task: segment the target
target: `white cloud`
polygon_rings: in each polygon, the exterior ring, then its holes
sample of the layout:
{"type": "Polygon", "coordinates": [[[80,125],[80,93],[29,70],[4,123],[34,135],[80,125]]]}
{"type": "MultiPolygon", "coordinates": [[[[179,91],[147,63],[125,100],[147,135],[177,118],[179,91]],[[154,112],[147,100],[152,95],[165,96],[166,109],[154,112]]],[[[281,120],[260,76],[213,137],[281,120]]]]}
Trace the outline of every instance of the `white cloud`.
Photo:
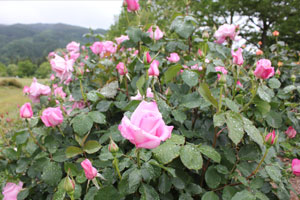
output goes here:
{"type": "Polygon", "coordinates": [[[43,1],[0,1],[0,24],[8,24],[23,23],[27,24],[36,23],[63,23],[91,28],[103,28],[108,29],[110,25],[114,23],[114,16],[115,16],[121,13],[122,0],[111,0],[89,1],[43,1]]]}

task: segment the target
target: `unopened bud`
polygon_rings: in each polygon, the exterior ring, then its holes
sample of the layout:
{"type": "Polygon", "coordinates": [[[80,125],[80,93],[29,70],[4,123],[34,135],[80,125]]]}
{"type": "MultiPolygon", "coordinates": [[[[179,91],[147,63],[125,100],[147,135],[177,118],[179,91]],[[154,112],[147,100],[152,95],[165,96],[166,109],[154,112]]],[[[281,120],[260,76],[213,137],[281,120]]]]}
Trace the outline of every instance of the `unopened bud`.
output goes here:
{"type": "Polygon", "coordinates": [[[292,82],[295,82],[296,80],[296,75],[294,74],[292,74],[291,77],[292,82]]]}
{"type": "Polygon", "coordinates": [[[119,147],[118,146],[112,139],[111,137],[110,142],[110,143],[108,147],[109,152],[111,152],[113,154],[118,152],[119,151],[119,147]]]}
{"type": "Polygon", "coordinates": [[[219,83],[224,85],[225,83],[226,85],[226,75],[222,74],[220,77],[220,79],[218,81],[219,83]]]}
{"type": "Polygon", "coordinates": [[[208,31],[204,31],[202,34],[202,37],[205,38],[209,38],[209,34],[208,31]]]}
{"type": "Polygon", "coordinates": [[[74,193],[75,189],[75,184],[74,180],[70,179],[70,178],[68,175],[67,178],[66,176],[64,180],[64,184],[63,186],[65,191],[69,194],[70,194],[74,193]]]}
{"type": "Polygon", "coordinates": [[[277,137],[275,133],[275,130],[273,130],[273,131],[267,134],[265,138],[265,142],[268,147],[269,147],[276,143],[277,141],[277,137]]]}

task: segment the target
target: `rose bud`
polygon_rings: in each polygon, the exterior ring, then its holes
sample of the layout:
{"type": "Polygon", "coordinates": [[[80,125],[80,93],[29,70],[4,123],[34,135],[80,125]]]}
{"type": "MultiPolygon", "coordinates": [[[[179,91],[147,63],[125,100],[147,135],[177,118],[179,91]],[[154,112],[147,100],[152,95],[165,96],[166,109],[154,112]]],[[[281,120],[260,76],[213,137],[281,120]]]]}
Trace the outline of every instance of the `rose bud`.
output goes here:
{"type": "Polygon", "coordinates": [[[110,151],[113,155],[119,151],[119,147],[118,146],[112,139],[111,137],[110,139],[110,143],[108,147],[109,153],[110,151]]]}
{"type": "Polygon", "coordinates": [[[272,146],[275,142],[276,144],[277,138],[275,132],[275,130],[273,130],[273,131],[267,134],[265,138],[265,142],[268,146],[272,146]]]}

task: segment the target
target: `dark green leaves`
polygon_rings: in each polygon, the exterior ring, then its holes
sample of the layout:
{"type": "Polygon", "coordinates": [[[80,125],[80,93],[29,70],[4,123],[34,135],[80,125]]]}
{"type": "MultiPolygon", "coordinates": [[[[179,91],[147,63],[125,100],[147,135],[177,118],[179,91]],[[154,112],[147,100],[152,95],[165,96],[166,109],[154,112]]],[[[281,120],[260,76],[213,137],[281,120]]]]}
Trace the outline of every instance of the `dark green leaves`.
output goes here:
{"type": "Polygon", "coordinates": [[[240,142],[243,137],[244,133],[243,126],[243,121],[241,115],[237,113],[231,111],[226,113],[226,123],[228,127],[229,133],[229,137],[236,145],[240,142]]]}
{"type": "Polygon", "coordinates": [[[79,114],[81,115],[77,115],[72,121],[74,131],[79,135],[82,136],[88,132],[92,128],[93,124],[93,120],[89,115],[83,114],[79,114]]]}
{"type": "Polygon", "coordinates": [[[42,179],[46,184],[53,186],[56,186],[58,184],[62,177],[62,172],[61,168],[59,164],[55,162],[50,162],[43,168],[42,179]]]}
{"type": "Polygon", "coordinates": [[[66,150],[66,156],[69,158],[76,156],[83,153],[82,149],[78,147],[73,146],[69,146],[66,150]]]}
{"type": "Polygon", "coordinates": [[[259,131],[252,123],[249,119],[245,118],[243,118],[244,128],[244,129],[251,139],[255,142],[262,147],[263,145],[263,139],[259,131]]]}
{"type": "Polygon", "coordinates": [[[198,147],[201,153],[203,154],[214,161],[215,162],[220,163],[221,159],[221,156],[220,155],[213,147],[205,145],[200,145],[202,146],[198,147]]]}
{"type": "Polygon", "coordinates": [[[176,66],[172,66],[167,69],[168,70],[164,73],[164,77],[165,83],[166,83],[170,82],[173,78],[177,76],[178,72],[181,70],[182,66],[180,65],[174,65],[176,66]]]}
{"type": "Polygon", "coordinates": [[[198,74],[195,72],[188,70],[184,70],[181,76],[182,76],[183,81],[188,85],[191,87],[196,86],[198,83],[198,74]]]}
{"type": "Polygon", "coordinates": [[[173,22],[172,21],[171,28],[170,26],[171,31],[175,31],[179,36],[186,39],[191,36],[195,29],[194,23],[197,21],[193,18],[189,16],[187,16],[184,18],[181,16],[177,16],[173,22]]]}
{"type": "Polygon", "coordinates": [[[153,150],[154,155],[161,163],[166,164],[170,162],[174,159],[179,156],[180,152],[180,146],[177,145],[171,142],[165,142],[165,143],[161,145],[154,149],[153,150]]]}
{"type": "Polygon", "coordinates": [[[281,127],[282,123],[282,119],[281,114],[272,110],[267,114],[266,118],[266,122],[267,120],[268,125],[274,128],[278,128],[281,127]]]}
{"type": "Polygon", "coordinates": [[[182,147],[180,153],[180,158],[182,162],[188,169],[192,169],[197,170],[201,169],[202,167],[203,162],[201,154],[198,148],[194,145],[186,145],[182,147]]]}
{"type": "Polygon", "coordinates": [[[208,85],[205,83],[201,83],[199,88],[198,90],[201,95],[205,100],[209,102],[216,108],[218,108],[218,103],[217,101],[212,95],[208,85]]]}
{"type": "Polygon", "coordinates": [[[218,173],[216,169],[212,166],[210,166],[207,170],[205,174],[205,180],[207,184],[210,188],[217,188],[218,186],[221,182],[221,177],[218,173]]]}

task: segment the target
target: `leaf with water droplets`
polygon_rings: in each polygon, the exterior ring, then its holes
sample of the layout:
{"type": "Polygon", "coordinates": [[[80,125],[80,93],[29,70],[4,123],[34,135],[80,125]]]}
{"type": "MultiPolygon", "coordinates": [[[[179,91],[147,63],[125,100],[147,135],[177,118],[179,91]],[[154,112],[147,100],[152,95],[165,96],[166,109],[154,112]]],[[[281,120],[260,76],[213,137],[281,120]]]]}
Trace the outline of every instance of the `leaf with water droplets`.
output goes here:
{"type": "Polygon", "coordinates": [[[177,145],[172,142],[165,142],[165,143],[161,145],[153,150],[154,155],[161,163],[166,164],[170,162],[174,159],[179,156],[180,146],[177,145]]]}
{"type": "Polygon", "coordinates": [[[240,142],[244,135],[243,124],[242,116],[239,114],[232,111],[226,113],[226,123],[228,127],[229,133],[228,135],[231,140],[237,145],[240,142]]]}
{"type": "Polygon", "coordinates": [[[43,169],[43,171],[42,178],[45,183],[52,186],[56,186],[59,182],[60,181],[62,176],[62,172],[61,168],[59,164],[55,162],[49,162],[43,169]]]}
{"type": "Polygon", "coordinates": [[[182,162],[188,169],[192,169],[197,170],[201,169],[202,167],[203,162],[201,154],[198,148],[194,145],[186,145],[182,147],[180,153],[180,158],[182,162]]]}

